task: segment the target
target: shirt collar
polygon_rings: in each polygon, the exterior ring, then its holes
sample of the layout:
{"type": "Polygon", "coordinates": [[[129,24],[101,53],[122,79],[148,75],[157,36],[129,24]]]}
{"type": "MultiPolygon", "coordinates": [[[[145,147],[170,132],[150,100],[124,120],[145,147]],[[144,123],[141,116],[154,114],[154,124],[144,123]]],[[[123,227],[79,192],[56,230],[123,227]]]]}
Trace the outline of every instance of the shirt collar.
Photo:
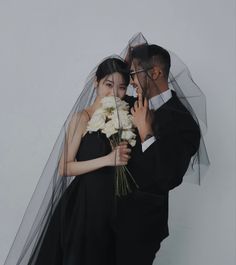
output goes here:
{"type": "Polygon", "coordinates": [[[153,109],[155,110],[162,106],[165,103],[172,97],[171,89],[167,89],[167,90],[149,99],[149,109],[153,109]]]}

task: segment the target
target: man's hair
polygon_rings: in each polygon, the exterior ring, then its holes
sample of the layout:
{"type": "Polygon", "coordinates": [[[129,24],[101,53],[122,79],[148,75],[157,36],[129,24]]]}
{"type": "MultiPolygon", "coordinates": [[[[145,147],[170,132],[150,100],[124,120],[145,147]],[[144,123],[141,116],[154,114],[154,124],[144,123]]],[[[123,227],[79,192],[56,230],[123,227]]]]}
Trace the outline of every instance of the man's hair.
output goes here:
{"type": "Polygon", "coordinates": [[[170,55],[168,51],[161,47],[157,45],[151,44],[153,45],[144,44],[134,47],[131,51],[131,56],[132,60],[136,59],[140,65],[146,69],[152,67],[156,64],[158,64],[161,68],[163,72],[166,79],[168,79],[171,62],[170,55]]]}

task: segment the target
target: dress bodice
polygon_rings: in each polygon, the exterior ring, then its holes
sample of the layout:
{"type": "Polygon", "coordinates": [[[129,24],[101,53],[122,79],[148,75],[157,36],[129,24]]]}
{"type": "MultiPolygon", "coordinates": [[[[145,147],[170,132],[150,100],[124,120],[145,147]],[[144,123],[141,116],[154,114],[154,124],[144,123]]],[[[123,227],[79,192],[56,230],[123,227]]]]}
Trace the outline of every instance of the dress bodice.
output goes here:
{"type": "MultiPolygon", "coordinates": [[[[104,134],[99,131],[95,131],[97,132],[88,132],[82,137],[80,145],[78,150],[76,156],[77,161],[84,161],[98,158],[106,155],[110,153],[112,149],[111,148],[110,143],[105,134],[104,134]]],[[[94,171],[93,172],[93,176],[95,172],[100,174],[102,172],[107,174],[107,173],[111,174],[112,167],[104,167],[94,171]]]]}
{"type": "Polygon", "coordinates": [[[106,155],[111,152],[111,147],[109,141],[106,136],[102,133],[98,131],[94,132],[88,132],[82,137],[80,145],[77,153],[76,156],[77,161],[82,161],[86,160],[93,159],[106,155]]]}

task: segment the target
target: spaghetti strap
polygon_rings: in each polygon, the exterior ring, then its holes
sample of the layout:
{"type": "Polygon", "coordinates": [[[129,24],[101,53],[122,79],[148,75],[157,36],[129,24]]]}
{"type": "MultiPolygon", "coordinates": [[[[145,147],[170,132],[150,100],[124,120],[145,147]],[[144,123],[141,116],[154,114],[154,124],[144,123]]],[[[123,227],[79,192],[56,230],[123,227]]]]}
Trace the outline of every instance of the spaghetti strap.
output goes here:
{"type": "Polygon", "coordinates": [[[88,110],[87,112],[84,108],[84,110],[88,115],[90,121],[90,116],[88,112],[88,110]]]}
{"type": "MultiPolygon", "coordinates": [[[[82,139],[87,133],[86,129],[85,131],[82,135],[82,139]]],[[[84,108],[84,110],[87,114],[89,118],[90,121],[90,116],[88,112],[88,110],[87,112],[84,108]]]]}

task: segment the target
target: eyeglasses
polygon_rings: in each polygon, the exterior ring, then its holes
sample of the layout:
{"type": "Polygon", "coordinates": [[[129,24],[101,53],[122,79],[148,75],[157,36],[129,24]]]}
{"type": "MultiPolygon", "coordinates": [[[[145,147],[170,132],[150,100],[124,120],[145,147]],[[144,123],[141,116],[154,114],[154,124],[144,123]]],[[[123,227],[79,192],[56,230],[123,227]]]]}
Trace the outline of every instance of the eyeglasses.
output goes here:
{"type": "Polygon", "coordinates": [[[152,67],[150,67],[146,69],[142,69],[135,71],[130,72],[130,76],[133,81],[134,81],[134,75],[141,72],[146,72],[148,70],[152,69],[152,67]]]}

